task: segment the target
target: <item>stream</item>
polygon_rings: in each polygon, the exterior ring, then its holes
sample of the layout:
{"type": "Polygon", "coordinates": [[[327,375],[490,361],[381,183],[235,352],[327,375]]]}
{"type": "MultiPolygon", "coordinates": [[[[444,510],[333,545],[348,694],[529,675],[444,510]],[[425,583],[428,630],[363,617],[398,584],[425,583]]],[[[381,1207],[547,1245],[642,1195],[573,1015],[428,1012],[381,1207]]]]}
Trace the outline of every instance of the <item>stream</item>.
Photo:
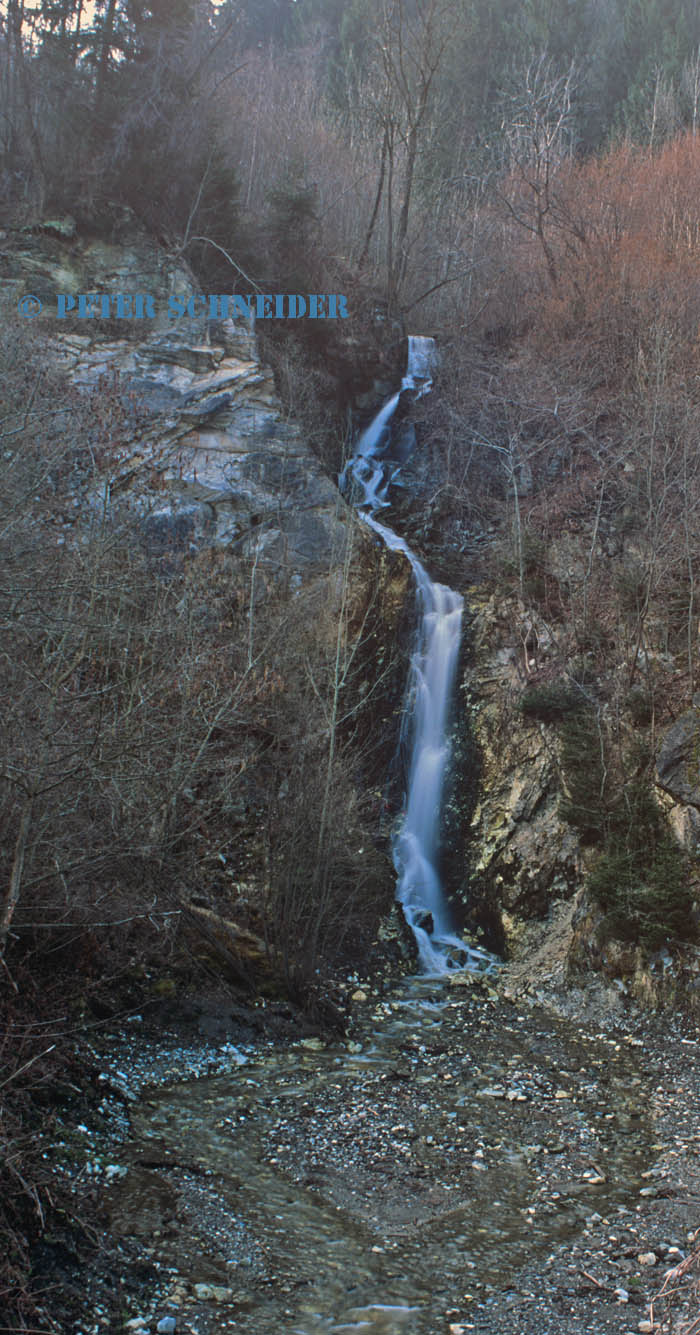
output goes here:
{"type": "Polygon", "coordinates": [[[105,1189],[106,1218],[112,1235],[136,1238],[161,1278],[159,1312],[175,1312],[179,1330],[201,1335],[232,1331],[294,1335],[432,1335],[437,1331],[499,1331],[505,1295],[538,1304],[542,1285],[523,1278],[529,1268],[541,1272],[597,1219],[609,1223],[631,1215],[652,1157],[648,1091],[635,1045],[574,1031],[569,1023],[535,1007],[504,1001],[484,978],[454,974],[450,982],[413,978],[383,997],[358,1001],[351,1041],[327,1044],[315,1037],[238,1054],[229,1072],[149,1090],[131,1109],[133,1137],[122,1160],[129,1170],[105,1189]]]}

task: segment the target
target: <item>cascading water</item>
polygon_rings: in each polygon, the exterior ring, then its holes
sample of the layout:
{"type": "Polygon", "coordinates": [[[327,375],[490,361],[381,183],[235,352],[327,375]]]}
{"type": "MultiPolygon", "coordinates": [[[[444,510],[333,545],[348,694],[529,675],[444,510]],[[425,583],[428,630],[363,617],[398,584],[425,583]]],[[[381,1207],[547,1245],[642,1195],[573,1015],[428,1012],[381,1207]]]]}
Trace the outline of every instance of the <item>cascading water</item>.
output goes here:
{"type": "Polygon", "coordinates": [[[350,477],[360,489],[358,512],[365,523],[376,532],[390,550],[405,554],[414,572],[419,610],[417,633],[411,664],[406,706],[411,738],[409,776],[403,818],[394,840],[393,853],[397,876],[397,897],[417,941],[421,966],[427,974],[443,974],[454,968],[489,969],[495,963],[489,954],[468,946],[455,935],[437,868],[438,844],[443,784],[449,755],[447,731],[450,702],[460,643],[463,599],[447,586],[434,582],[404,539],[376,519],[376,511],[388,505],[387,492],[400,467],[387,454],[391,421],[403,392],[410,389],[417,398],[431,390],[436,345],[431,338],[409,337],[408,366],[400,391],[390,398],[359,438],[354,456],[350,459],[339,481],[342,489],[350,477]]]}

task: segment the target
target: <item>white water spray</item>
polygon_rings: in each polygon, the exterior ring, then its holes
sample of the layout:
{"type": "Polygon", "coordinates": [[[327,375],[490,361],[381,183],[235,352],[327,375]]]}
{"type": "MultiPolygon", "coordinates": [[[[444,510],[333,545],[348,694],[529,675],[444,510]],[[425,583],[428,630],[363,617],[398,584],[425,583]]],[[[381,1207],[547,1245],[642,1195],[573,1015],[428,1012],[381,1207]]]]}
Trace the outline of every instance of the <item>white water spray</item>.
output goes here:
{"type": "Polygon", "coordinates": [[[403,390],[412,390],[417,398],[431,390],[436,345],[431,338],[410,337],[407,370],[400,392],[390,398],[360,437],[354,456],[350,459],[339,481],[342,488],[350,475],[360,488],[359,513],[364,522],[379,535],[390,550],[405,554],[415,576],[419,613],[416,641],[412,656],[406,707],[412,740],[408,785],[402,822],[394,840],[393,853],[397,876],[397,897],[417,941],[421,966],[426,974],[443,974],[454,968],[484,969],[493,967],[493,957],[462,942],[455,934],[437,868],[439,831],[444,779],[449,756],[448,729],[450,702],[460,644],[463,598],[445,585],[433,582],[405,540],[375,518],[376,510],[388,505],[387,490],[399,467],[385,458],[390,424],[403,390]]]}

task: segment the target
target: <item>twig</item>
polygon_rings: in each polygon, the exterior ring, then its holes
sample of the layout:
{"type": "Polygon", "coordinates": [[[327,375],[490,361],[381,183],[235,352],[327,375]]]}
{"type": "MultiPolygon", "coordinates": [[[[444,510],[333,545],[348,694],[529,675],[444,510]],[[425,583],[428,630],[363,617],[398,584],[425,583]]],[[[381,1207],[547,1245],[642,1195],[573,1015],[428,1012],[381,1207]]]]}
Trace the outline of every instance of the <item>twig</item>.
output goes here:
{"type": "Polygon", "coordinates": [[[19,995],[19,989],[10,971],[4,956],[3,956],[1,961],[4,968],[8,976],[11,985],[15,993],[15,994],[19,995]]]}
{"type": "Polygon", "coordinates": [[[55,1049],[56,1045],[55,1043],[47,1049],[33,1057],[15,1072],[0,1083],[0,1090],[8,1084],[15,1079],[42,1057],[48,1054],[55,1049]]]}

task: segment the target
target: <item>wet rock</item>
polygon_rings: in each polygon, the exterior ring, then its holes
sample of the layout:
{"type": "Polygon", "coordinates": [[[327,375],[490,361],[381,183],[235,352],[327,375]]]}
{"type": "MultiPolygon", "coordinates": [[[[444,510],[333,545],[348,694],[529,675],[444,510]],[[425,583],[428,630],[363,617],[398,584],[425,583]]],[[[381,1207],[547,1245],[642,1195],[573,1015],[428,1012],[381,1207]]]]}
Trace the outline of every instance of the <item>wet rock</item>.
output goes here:
{"type": "Polygon", "coordinates": [[[196,1283],[193,1287],[193,1292],[196,1298],[200,1301],[210,1301],[213,1297],[213,1289],[211,1285],[203,1283],[196,1283]]]}
{"type": "Polygon", "coordinates": [[[168,1316],[161,1319],[158,1323],[156,1329],[159,1335],[173,1335],[176,1330],[176,1319],[172,1317],[168,1316]]]}
{"type": "Polygon", "coordinates": [[[229,1302],[233,1297],[233,1292],[232,1288],[217,1285],[201,1283],[194,1284],[193,1291],[196,1298],[201,1301],[207,1301],[221,1304],[229,1302]]]}

